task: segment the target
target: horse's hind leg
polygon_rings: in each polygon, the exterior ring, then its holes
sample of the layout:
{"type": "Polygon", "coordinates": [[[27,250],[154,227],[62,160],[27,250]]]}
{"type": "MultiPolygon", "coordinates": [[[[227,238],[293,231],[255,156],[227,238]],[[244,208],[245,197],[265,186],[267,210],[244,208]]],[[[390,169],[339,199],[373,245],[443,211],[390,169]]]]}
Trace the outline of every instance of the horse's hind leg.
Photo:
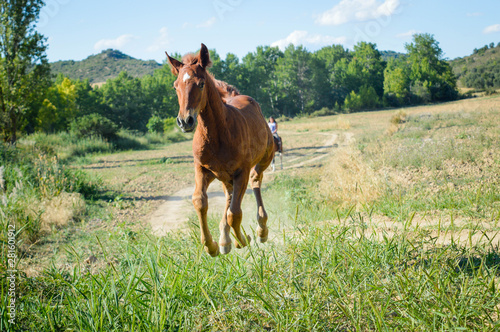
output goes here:
{"type": "Polygon", "coordinates": [[[268,162],[267,165],[257,164],[251,172],[250,176],[251,180],[251,184],[257,204],[257,218],[258,222],[257,233],[257,242],[263,243],[267,241],[268,237],[268,230],[267,223],[268,217],[264,207],[262,198],[261,193],[261,187],[263,175],[263,171],[268,167],[268,162]]]}
{"type": "Polygon", "coordinates": [[[221,222],[219,227],[220,231],[219,248],[221,254],[228,254],[231,250],[232,244],[231,246],[230,227],[227,219],[227,215],[230,205],[232,196],[233,188],[229,183],[223,183],[223,187],[226,198],[226,204],[221,222]]]}
{"type": "Polygon", "coordinates": [[[210,183],[214,180],[215,176],[209,171],[196,164],[195,166],[195,179],[196,183],[195,190],[192,197],[192,201],[198,216],[200,222],[201,236],[201,242],[204,246],[205,249],[213,258],[219,254],[219,247],[217,242],[213,241],[212,237],[207,224],[207,218],[208,202],[207,189],[210,183]]]}
{"type": "Polygon", "coordinates": [[[248,183],[248,178],[249,174],[248,170],[242,172],[233,178],[233,193],[227,214],[227,221],[233,230],[236,237],[235,244],[236,248],[241,248],[246,246],[250,241],[250,237],[248,236],[245,238],[241,231],[242,211],[241,206],[242,200],[246,190],[248,183]]]}

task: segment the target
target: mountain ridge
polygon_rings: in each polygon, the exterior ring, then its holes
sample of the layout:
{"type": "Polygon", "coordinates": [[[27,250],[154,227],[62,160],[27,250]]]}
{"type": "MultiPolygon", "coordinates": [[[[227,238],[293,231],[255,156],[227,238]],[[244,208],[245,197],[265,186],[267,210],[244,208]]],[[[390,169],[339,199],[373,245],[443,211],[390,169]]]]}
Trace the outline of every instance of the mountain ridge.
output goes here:
{"type": "Polygon", "coordinates": [[[132,77],[140,77],[151,74],[157,69],[162,67],[162,65],[153,60],[142,60],[134,58],[118,50],[111,49],[107,49],[98,54],[91,55],[84,59],[79,61],[71,60],[62,60],[50,63],[52,72],[63,75],[71,79],[78,80],[83,80],[88,79],[91,84],[106,82],[104,81],[117,77],[120,72],[127,71],[132,77]]]}

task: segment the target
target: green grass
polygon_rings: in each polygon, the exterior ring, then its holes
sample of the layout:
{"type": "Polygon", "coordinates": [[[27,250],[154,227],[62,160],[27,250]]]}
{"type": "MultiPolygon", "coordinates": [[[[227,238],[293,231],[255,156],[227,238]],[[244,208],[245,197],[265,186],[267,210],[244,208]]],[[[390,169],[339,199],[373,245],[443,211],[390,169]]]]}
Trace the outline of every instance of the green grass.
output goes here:
{"type": "MultiPolygon", "coordinates": [[[[18,282],[18,309],[15,329],[7,323],[6,296],[1,297],[0,325],[2,330],[50,331],[404,331],[494,331],[500,330],[500,258],[498,244],[500,233],[500,169],[498,108],[492,109],[441,111],[428,107],[405,111],[408,115],[391,137],[383,129],[391,124],[391,112],[345,115],[356,135],[352,145],[361,151],[360,162],[367,164],[381,180],[382,194],[372,201],[351,206],[329,201],[318,190],[324,168],[296,168],[266,178],[263,195],[269,217],[270,240],[263,245],[252,242],[251,246],[214,259],[205,253],[199,242],[199,226],[193,210],[189,233],[175,233],[162,238],[153,237],[142,220],[117,220],[110,211],[91,204],[93,218],[58,231],[46,240],[51,243],[48,263],[40,273],[30,276],[20,272],[18,282]],[[94,264],[86,263],[90,254],[98,258],[94,264]],[[422,109],[431,115],[420,116],[422,109]]],[[[184,178],[191,166],[183,157],[189,144],[169,145],[169,155],[157,151],[149,156],[141,152],[112,154],[102,164],[126,160],[120,167],[99,170],[105,180],[134,179],[135,169],[150,175],[153,171],[170,172],[184,178]]],[[[326,137],[310,138],[315,131],[340,130],[332,118],[322,118],[319,126],[311,119],[304,119],[305,128],[297,119],[287,124],[297,137],[290,136],[291,147],[319,146],[326,137]]],[[[93,190],[105,184],[92,185],[94,178],[72,169],[75,188],[92,198],[93,190]]],[[[126,213],[132,212],[134,202],[115,191],[104,205],[126,213]]],[[[209,210],[209,227],[217,239],[221,211],[209,210]]],[[[255,239],[255,213],[244,213],[243,227],[255,239]]],[[[6,289],[5,267],[0,265],[2,292],[6,289]]],[[[9,189],[14,187],[16,173],[10,167],[9,189]]],[[[255,200],[247,194],[244,204],[251,202],[254,211],[255,200]]],[[[12,151],[4,151],[4,159],[13,158],[12,151]]],[[[1,252],[4,258],[7,250],[3,239],[1,252]]],[[[160,179],[153,176],[146,181],[154,182],[160,179]]],[[[448,104],[459,109],[463,104],[448,104]]]]}
{"type": "Polygon", "coordinates": [[[21,140],[21,144],[29,146],[33,146],[51,155],[57,155],[60,160],[65,161],[73,161],[78,158],[81,159],[93,154],[108,154],[117,151],[140,150],[147,150],[159,145],[164,145],[179,142],[186,140],[189,136],[181,133],[176,129],[165,134],[160,134],[152,133],[142,134],[124,130],[120,130],[115,138],[111,142],[99,137],[93,137],[79,138],[75,135],[65,132],[54,134],[35,133],[26,137],[21,140]]]}
{"type": "MultiPolygon", "coordinates": [[[[346,218],[340,225],[307,225],[279,235],[284,242],[255,246],[213,260],[205,254],[198,242],[197,234],[188,237],[174,236],[157,240],[145,235],[115,232],[105,243],[100,237],[91,241],[100,248],[99,267],[86,270],[83,257],[75,253],[70,260],[75,266],[71,273],[50,269],[38,278],[20,278],[21,299],[24,308],[20,313],[17,325],[26,330],[145,331],[181,331],[204,330],[240,331],[369,330],[474,330],[493,331],[499,328],[500,296],[498,289],[500,258],[496,249],[490,246],[469,246],[458,242],[440,248],[432,239],[411,229],[380,241],[372,235],[363,235],[363,228],[349,225],[346,218]],[[116,260],[106,245],[109,240],[121,254],[116,260]]],[[[67,252],[77,252],[70,246],[67,252]]]]}

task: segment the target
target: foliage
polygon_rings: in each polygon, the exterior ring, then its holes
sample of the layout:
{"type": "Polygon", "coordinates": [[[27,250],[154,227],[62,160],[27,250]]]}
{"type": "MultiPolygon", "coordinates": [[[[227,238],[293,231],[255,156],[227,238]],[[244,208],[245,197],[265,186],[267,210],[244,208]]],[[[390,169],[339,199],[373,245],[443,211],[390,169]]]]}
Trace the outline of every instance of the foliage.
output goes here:
{"type": "Polygon", "coordinates": [[[412,43],[405,45],[408,55],[408,60],[410,63],[410,79],[414,84],[419,86],[423,90],[419,95],[429,95],[429,101],[443,101],[456,99],[457,95],[456,84],[456,78],[453,74],[451,67],[447,62],[443,60],[443,52],[433,35],[427,34],[414,34],[412,43]]]}
{"type": "Polygon", "coordinates": [[[36,23],[41,8],[44,4],[42,0],[27,1],[23,0],[0,1],[0,125],[4,141],[15,143],[17,139],[17,132],[22,129],[31,112],[36,106],[48,85],[49,73],[49,68],[45,53],[46,48],[45,39],[42,35],[35,31],[36,23]]]}
{"type": "Polygon", "coordinates": [[[357,94],[354,90],[346,97],[344,104],[345,109],[351,111],[357,111],[369,109],[373,109],[379,106],[380,100],[373,86],[362,86],[357,94]]]}
{"type": "MultiPolygon", "coordinates": [[[[23,239],[28,240],[28,243],[33,243],[38,240],[42,233],[45,221],[45,215],[51,207],[47,203],[60,196],[59,202],[63,201],[62,197],[70,197],[73,201],[77,200],[80,194],[89,199],[97,197],[102,186],[102,181],[98,178],[90,176],[83,171],[70,169],[63,165],[57,157],[45,153],[36,146],[19,144],[17,148],[4,144],[0,144],[0,193],[0,227],[5,227],[7,223],[15,223],[21,245],[23,239]],[[65,195],[65,193],[74,193],[79,195],[65,195]]],[[[83,213],[82,207],[79,213],[83,213]]]]}
{"type": "Polygon", "coordinates": [[[115,138],[118,130],[118,126],[110,120],[96,113],[84,116],[74,121],[71,125],[71,130],[76,136],[80,137],[90,137],[94,136],[101,137],[107,139],[111,139],[115,138]]]}
{"type": "Polygon", "coordinates": [[[133,77],[126,72],[121,72],[117,78],[110,80],[101,88],[105,105],[109,106],[108,118],[123,128],[145,131],[147,122],[151,114],[151,110],[146,107],[146,99],[141,86],[141,80],[133,77]]]}
{"type": "Polygon", "coordinates": [[[483,90],[489,88],[500,88],[500,43],[496,46],[493,44],[487,45],[480,49],[475,49],[472,55],[462,58],[458,58],[450,62],[451,65],[460,85],[469,88],[474,88],[479,90],[483,90]]]}
{"type": "Polygon", "coordinates": [[[164,120],[157,116],[153,116],[148,120],[147,127],[149,132],[152,133],[163,133],[164,129],[164,120]]]}
{"type": "Polygon", "coordinates": [[[390,106],[396,106],[408,104],[411,102],[411,95],[410,91],[411,87],[410,71],[411,69],[408,62],[404,59],[400,60],[390,60],[388,63],[384,73],[384,92],[389,98],[394,97],[395,101],[390,103],[390,106]]]}
{"type": "Polygon", "coordinates": [[[177,126],[175,117],[169,117],[163,120],[163,131],[166,133],[170,132],[176,128],[177,126]]]}
{"type": "Polygon", "coordinates": [[[48,89],[46,96],[38,112],[35,128],[48,133],[52,132],[65,131],[69,129],[69,123],[75,119],[77,113],[76,102],[76,85],[67,78],[60,76],[60,83],[55,84],[48,89]]]}

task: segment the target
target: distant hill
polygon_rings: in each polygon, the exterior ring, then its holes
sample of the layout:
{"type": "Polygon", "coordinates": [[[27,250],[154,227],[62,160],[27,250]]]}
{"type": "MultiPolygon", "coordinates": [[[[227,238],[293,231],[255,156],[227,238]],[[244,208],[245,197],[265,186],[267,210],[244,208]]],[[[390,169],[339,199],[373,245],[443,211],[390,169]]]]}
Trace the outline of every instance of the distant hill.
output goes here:
{"type": "Polygon", "coordinates": [[[65,61],[58,61],[50,64],[52,72],[56,75],[60,73],[72,79],[81,79],[79,80],[89,79],[90,83],[99,83],[104,82],[108,79],[117,77],[120,72],[126,71],[132,76],[137,77],[141,77],[148,74],[152,74],[155,70],[161,67],[162,65],[153,60],[147,61],[136,59],[117,50],[107,49],[99,54],[90,56],[84,60],[78,61],[69,60],[65,61]]]}
{"type": "Polygon", "coordinates": [[[471,55],[461,58],[457,58],[450,61],[453,71],[457,77],[459,86],[463,87],[479,89],[494,88],[500,88],[500,43],[496,44],[492,43],[479,49],[475,49],[471,55]]]}

